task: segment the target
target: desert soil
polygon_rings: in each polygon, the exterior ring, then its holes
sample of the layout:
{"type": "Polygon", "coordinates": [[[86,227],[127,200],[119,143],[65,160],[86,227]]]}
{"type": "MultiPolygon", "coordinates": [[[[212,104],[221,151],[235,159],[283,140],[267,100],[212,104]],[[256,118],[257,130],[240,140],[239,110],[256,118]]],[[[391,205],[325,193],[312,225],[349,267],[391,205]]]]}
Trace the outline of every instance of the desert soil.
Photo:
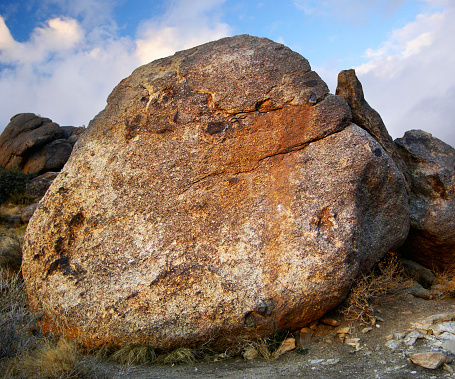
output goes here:
{"type": "Polygon", "coordinates": [[[342,342],[336,333],[337,328],[330,329],[326,335],[315,337],[302,344],[306,353],[289,352],[273,360],[260,359],[246,360],[239,358],[224,359],[216,362],[169,366],[140,366],[132,367],[105,365],[97,366],[112,378],[262,378],[299,377],[336,379],[349,378],[455,378],[455,373],[451,372],[455,367],[455,355],[442,350],[448,357],[448,364],[434,370],[421,367],[412,363],[408,357],[408,353],[438,351],[427,339],[420,339],[412,346],[404,344],[394,350],[386,346],[389,336],[411,330],[413,322],[427,319],[438,314],[451,314],[455,316],[455,299],[446,297],[429,300],[417,298],[404,291],[402,293],[374,306],[375,313],[380,319],[370,332],[363,333],[364,324],[348,322],[336,311],[329,315],[341,322],[340,327],[351,326],[351,338],[360,338],[360,349],[356,349],[342,342]]]}

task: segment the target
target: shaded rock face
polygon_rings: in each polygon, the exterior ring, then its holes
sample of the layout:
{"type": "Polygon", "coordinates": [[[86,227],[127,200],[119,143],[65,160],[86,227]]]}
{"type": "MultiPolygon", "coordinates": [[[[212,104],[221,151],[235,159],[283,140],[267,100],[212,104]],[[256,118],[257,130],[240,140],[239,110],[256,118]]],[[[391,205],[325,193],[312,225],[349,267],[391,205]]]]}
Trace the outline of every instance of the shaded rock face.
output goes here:
{"type": "Polygon", "coordinates": [[[379,113],[370,106],[365,99],[361,82],[358,79],[353,68],[349,70],[344,70],[339,73],[336,94],[344,98],[348,103],[351,109],[352,113],[353,122],[367,131],[371,136],[375,138],[392,158],[407,180],[409,186],[406,166],[400,156],[393,140],[389,134],[384,123],[379,113]]]}
{"type": "Polygon", "coordinates": [[[43,173],[49,171],[60,171],[68,159],[71,153],[74,144],[78,138],[85,130],[84,128],[68,127],[61,127],[47,118],[43,118],[31,113],[23,113],[13,117],[0,136],[0,166],[10,169],[20,169],[27,173],[43,173]]]}
{"type": "Polygon", "coordinates": [[[67,332],[87,345],[143,343],[162,349],[206,343],[222,346],[241,338],[262,336],[280,328],[298,329],[340,304],[357,274],[370,268],[376,260],[405,241],[409,226],[408,199],[401,173],[387,153],[368,133],[352,123],[349,107],[341,97],[329,95],[327,87],[304,58],[284,46],[263,38],[239,36],[209,43],[142,66],[113,90],[106,107],[90,124],[60,175],[55,179],[30,221],[24,243],[23,273],[32,307],[42,307],[49,318],[67,326],[67,332]]]}
{"type": "Polygon", "coordinates": [[[400,251],[404,256],[421,264],[431,270],[442,271],[453,269],[455,259],[455,149],[434,137],[429,133],[419,130],[412,130],[405,133],[403,137],[395,140],[400,153],[408,168],[411,181],[410,212],[411,218],[411,227],[409,235],[400,251]]]}

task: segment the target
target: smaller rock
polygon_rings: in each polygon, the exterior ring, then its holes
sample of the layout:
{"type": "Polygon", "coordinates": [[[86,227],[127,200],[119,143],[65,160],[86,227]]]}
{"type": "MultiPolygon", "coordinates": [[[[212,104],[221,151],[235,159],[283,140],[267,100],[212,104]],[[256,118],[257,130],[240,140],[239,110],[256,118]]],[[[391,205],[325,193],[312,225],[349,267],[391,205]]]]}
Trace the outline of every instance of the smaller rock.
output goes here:
{"type": "Polygon", "coordinates": [[[257,349],[252,346],[250,346],[244,351],[243,355],[244,359],[248,360],[252,360],[257,358],[259,355],[259,353],[257,349]]]}
{"type": "Polygon", "coordinates": [[[372,330],[374,329],[370,327],[366,327],[364,328],[363,328],[361,332],[364,334],[365,334],[371,331],[372,330]]]}
{"type": "Polygon", "coordinates": [[[341,327],[336,330],[336,334],[350,334],[351,330],[351,328],[349,327],[341,327]]]}
{"type": "Polygon", "coordinates": [[[58,176],[59,172],[48,172],[35,178],[26,184],[26,194],[31,197],[38,198],[43,197],[47,190],[50,186],[54,179],[58,176]]]}
{"type": "Polygon", "coordinates": [[[288,338],[284,340],[280,346],[273,354],[274,358],[277,358],[287,352],[295,349],[296,347],[296,340],[293,338],[288,338]]]}
{"type": "Polygon", "coordinates": [[[402,345],[402,340],[396,341],[398,340],[388,340],[385,345],[389,348],[393,350],[395,350],[402,345]]]}
{"type": "Polygon", "coordinates": [[[356,351],[360,350],[360,338],[349,338],[345,339],[344,343],[350,346],[355,348],[356,351]]]}
{"type": "Polygon", "coordinates": [[[325,336],[333,332],[333,327],[323,324],[319,324],[314,330],[313,338],[314,337],[316,337],[325,336]]]}
{"type": "Polygon", "coordinates": [[[407,259],[401,258],[400,262],[403,268],[405,274],[409,277],[417,281],[422,286],[427,289],[431,287],[436,277],[432,271],[421,265],[416,262],[407,259]]]}
{"type": "Polygon", "coordinates": [[[338,327],[340,324],[340,322],[334,319],[330,318],[323,318],[320,320],[322,324],[328,325],[334,327],[338,327]]]}
{"type": "Polygon", "coordinates": [[[398,341],[399,340],[401,340],[405,338],[406,337],[406,333],[402,332],[398,332],[393,334],[392,338],[398,341]]]}
{"type": "Polygon", "coordinates": [[[312,337],[314,332],[312,329],[308,328],[304,327],[306,328],[302,328],[299,333],[299,344],[301,345],[303,341],[309,341],[312,337]]]}
{"type": "Polygon", "coordinates": [[[409,287],[408,288],[408,292],[414,296],[414,297],[421,298],[427,300],[431,300],[432,298],[431,292],[426,289],[421,285],[420,284],[416,284],[416,285],[409,287]]]}
{"type": "Polygon", "coordinates": [[[436,333],[434,332],[439,332],[439,334],[446,332],[450,333],[455,334],[455,322],[453,321],[445,321],[447,322],[440,323],[433,326],[432,325],[431,329],[435,335],[436,333]]]}
{"type": "Polygon", "coordinates": [[[438,337],[439,339],[444,340],[448,340],[455,341],[455,335],[451,333],[447,332],[445,332],[441,334],[438,337]]]}
{"type": "Polygon", "coordinates": [[[420,332],[418,330],[414,330],[405,337],[404,340],[405,343],[410,346],[413,346],[417,340],[417,339],[422,338],[424,338],[424,335],[420,332]]]}
{"type": "Polygon", "coordinates": [[[316,320],[312,321],[308,326],[308,328],[312,329],[316,328],[317,324],[318,326],[318,321],[316,320]]]}
{"type": "Polygon", "coordinates": [[[442,347],[444,349],[455,355],[455,341],[453,340],[447,340],[443,342],[442,347]]]}
{"type": "Polygon", "coordinates": [[[27,224],[33,215],[39,204],[38,203],[34,203],[24,208],[21,213],[21,222],[25,224],[26,222],[27,224]]]}
{"type": "Polygon", "coordinates": [[[453,368],[448,365],[449,364],[444,363],[442,366],[443,370],[448,371],[446,372],[452,373],[454,372],[453,368]]]}
{"type": "Polygon", "coordinates": [[[438,352],[426,352],[424,353],[414,353],[409,355],[410,360],[415,364],[425,368],[432,369],[436,369],[443,365],[447,361],[447,357],[445,354],[438,352]]]}

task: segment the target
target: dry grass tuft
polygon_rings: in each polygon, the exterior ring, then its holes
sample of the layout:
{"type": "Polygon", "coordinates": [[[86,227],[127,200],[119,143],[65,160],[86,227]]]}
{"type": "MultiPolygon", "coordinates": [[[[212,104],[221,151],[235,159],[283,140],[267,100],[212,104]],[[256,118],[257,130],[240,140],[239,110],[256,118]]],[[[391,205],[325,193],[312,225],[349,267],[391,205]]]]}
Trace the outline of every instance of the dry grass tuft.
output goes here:
{"type": "Polygon", "coordinates": [[[362,275],[356,279],[348,295],[341,308],[341,312],[348,321],[358,321],[368,324],[372,315],[372,305],[380,299],[383,300],[386,296],[394,294],[399,290],[404,288],[404,284],[405,280],[402,268],[395,253],[389,253],[380,261],[366,274],[362,275]]]}
{"type": "Polygon", "coordinates": [[[34,345],[41,336],[39,331],[36,327],[37,316],[33,315],[28,308],[24,282],[21,279],[19,274],[12,275],[4,268],[0,267],[0,359],[13,357],[34,346],[34,345]]]}
{"type": "Polygon", "coordinates": [[[432,285],[435,287],[437,286],[438,289],[446,295],[453,297],[455,297],[455,270],[452,268],[449,269],[443,272],[436,273],[436,279],[434,284],[432,285]]]}
{"type": "MultiPolygon", "coordinates": [[[[0,234],[0,267],[5,268],[7,271],[18,272],[20,271],[22,260],[22,239],[15,233],[9,230],[0,234]]],[[[5,274],[6,272],[2,273],[5,274]]]]}
{"type": "Polygon", "coordinates": [[[128,365],[143,365],[153,363],[156,359],[156,355],[155,351],[151,347],[142,345],[132,345],[116,351],[110,357],[110,359],[117,363],[128,365]]]}
{"type": "Polygon", "coordinates": [[[38,349],[32,352],[28,352],[20,357],[16,369],[20,374],[30,378],[34,377],[37,378],[46,377],[57,378],[61,377],[70,378],[75,378],[84,377],[85,372],[78,367],[79,357],[76,345],[72,342],[66,339],[62,338],[55,344],[48,340],[45,340],[42,346],[38,349]]]}
{"type": "Polygon", "coordinates": [[[196,362],[196,356],[195,351],[189,348],[181,347],[163,356],[158,358],[157,362],[167,365],[187,364],[191,364],[196,362]]]}

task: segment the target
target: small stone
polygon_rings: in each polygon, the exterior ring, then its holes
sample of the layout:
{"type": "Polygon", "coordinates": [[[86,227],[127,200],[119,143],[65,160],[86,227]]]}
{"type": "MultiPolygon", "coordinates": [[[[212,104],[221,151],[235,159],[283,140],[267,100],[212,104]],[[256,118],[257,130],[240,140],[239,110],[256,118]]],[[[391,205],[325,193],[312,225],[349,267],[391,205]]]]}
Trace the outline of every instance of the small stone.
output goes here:
{"type": "Polygon", "coordinates": [[[318,321],[316,320],[312,321],[308,326],[308,328],[313,329],[318,325],[318,321]]]}
{"type": "Polygon", "coordinates": [[[402,332],[398,333],[394,333],[392,337],[394,338],[392,339],[398,340],[396,341],[404,339],[406,336],[406,334],[402,332]]]}
{"type": "Polygon", "coordinates": [[[351,328],[349,327],[340,327],[342,328],[338,328],[336,331],[337,334],[350,334],[351,330],[351,328]]]}
{"type": "Polygon", "coordinates": [[[443,350],[444,349],[448,351],[453,354],[455,354],[455,341],[453,340],[447,340],[442,343],[443,350]]]}
{"type": "Polygon", "coordinates": [[[432,324],[443,323],[445,322],[454,320],[455,316],[455,315],[454,315],[450,313],[444,313],[442,314],[434,315],[427,321],[432,324]]]}
{"type": "Polygon", "coordinates": [[[443,370],[448,371],[446,372],[452,373],[454,372],[453,368],[448,365],[449,364],[444,363],[442,366],[443,370]]]}
{"type": "Polygon", "coordinates": [[[313,337],[324,336],[325,336],[333,332],[333,327],[324,324],[320,324],[315,328],[314,332],[313,337]]]}
{"type": "Polygon", "coordinates": [[[350,346],[355,348],[357,350],[355,351],[360,350],[360,339],[358,338],[349,338],[345,339],[344,343],[350,346]]]}
{"type": "Polygon", "coordinates": [[[441,334],[438,337],[439,339],[444,340],[448,340],[455,341],[455,335],[451,333],[447,332],[445,332],[441,334]]]}
{"type": "Polygon", "coordinates": [[[259,354],[258,350],[255,348],[251,346],[246,349],[243,354],[244,359],[248,360],[252,360],[257,358],[259,354]]]}
{"type": "Polygon", "coordinates": [[[447,332],[455,334],[455,322],[451,321],[446,321],[448,322],[439,323],[432,327],[432,330],[440,332],[440,333],[447,332]]]}
{"type": "Polygon", "coordinates": [[[432,298],[430,291],[426,290],[422,285],[418,284],[415,285],[411,287],[408,287],[408,292],[414,296],[414,297],[421,298],[427,300],[431,300],[432,298]]]}
{"type": "Polygon", "coordinates": [[[366,327],[360,331],[364,334],[365,334],[371,331],[372,330],[374,329],[370,327],[366,327]]]}
{"type": "Polygon", "coordinates": [[[409,357],[413,363],[425,368],[432,369],[437,369],[447,361],[447,356],[439,352],[427,352],[425,353],[418,353],[410,354],[409,357]]]}
{"type": "Polygon", "coordinates": [[[340,322],[334,319],[330,318],[323,318],[320,320],[322,324],[328,325],[334,327],[336,327],[340,325],[340,322]]]}
{"type": "Polygon", "coordinates": [[[273,356],[276,358],[283,354],[296,348],[296,340],[293,338],[288,338],[284,340],[278,349],[274,352],[273,356]]]}
{"type": "Polygon", "coordinates": [[[389,348],[393,350],[396,350],[402,343],[401,339],[400,341],[392,340],[388,340],[385,345],[389,348]]]}
{"type": "Polygon", "coordinates": [[[327,359],[324,363],[324,364],[329,365],[334,365],[339,363],[340,361],[340,359],[327,359]]]}
{"type": "Polygon", "coordinates": [[[331,344],[334,342],[330,339],[326,339],[325,341],[327,344],[331,344]]]}
{"type": "Polygon", "coordinates": [[[307,341],[309,341],[312,337],[314,332],[312,329],[308,328],[302,328],[299,333],[299,344],[302,344],[302,342],[307,341]]]}

